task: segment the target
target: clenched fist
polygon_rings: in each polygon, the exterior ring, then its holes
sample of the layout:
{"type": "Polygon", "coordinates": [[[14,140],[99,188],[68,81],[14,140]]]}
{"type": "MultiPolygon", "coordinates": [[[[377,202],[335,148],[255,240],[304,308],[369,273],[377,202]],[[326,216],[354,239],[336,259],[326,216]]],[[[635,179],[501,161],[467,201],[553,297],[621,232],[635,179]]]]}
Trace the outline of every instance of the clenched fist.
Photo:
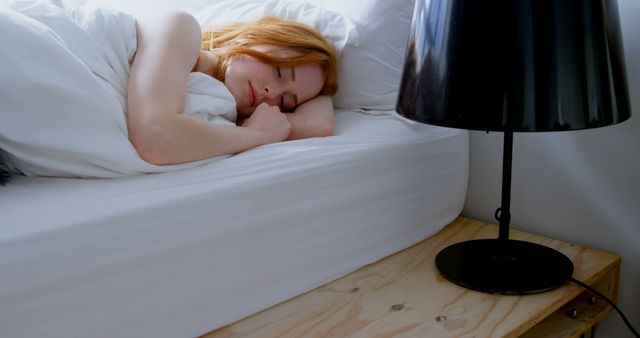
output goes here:
{"type": "Polygon", "coordinates": [[[262,103],[256,107],[256,108],[252,115],[243,122],[243,126],[259,131],[263,136],[263,144],[266,144],[278,142],[286,140],[289,136],[291,129],[291,125],[283,112],[281,112],[278,106],[270,106],[266,103],[262,103]]]}

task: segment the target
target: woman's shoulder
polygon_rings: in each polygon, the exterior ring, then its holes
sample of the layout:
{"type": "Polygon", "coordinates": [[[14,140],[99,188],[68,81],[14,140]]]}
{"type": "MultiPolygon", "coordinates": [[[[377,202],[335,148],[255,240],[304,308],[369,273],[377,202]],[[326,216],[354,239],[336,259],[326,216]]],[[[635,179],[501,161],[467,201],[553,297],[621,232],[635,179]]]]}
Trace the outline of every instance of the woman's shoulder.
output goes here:
{"type": "Polygon", "coordinates": [[[136,18],[136,21],[141,28],[148,31],[155,31],[160,33],[167,38],[177,37],[178,38],[184,38],[185,34],[200,37],[201,31],[200,25],[195,17],[189,13],[179,10],[168,10],[149,16],[140,16],[136,18]]]}
{"type": "Polygon", "coordinates": [[[197,57],[197,53],[200,48],[200,42],[201,30],[197,19],[187,12],[176,10],[172,10],[157,14],[153,16],[147,16],[136,18],[139,43],[139,47],[148,42],[148,45],[153,45],[153,48],[165,48],[175,51],[179,51],[190,59],[197,57]]]}
{"type": "Polygon", "coordinates": [[[161,14],[163,18],[167,25],[172,26],[176,29],[197,30],[199,33],[200,29],[200,26],[197,20],[194,16],[187,12],[180,10],[171,10],[161,14]]]}

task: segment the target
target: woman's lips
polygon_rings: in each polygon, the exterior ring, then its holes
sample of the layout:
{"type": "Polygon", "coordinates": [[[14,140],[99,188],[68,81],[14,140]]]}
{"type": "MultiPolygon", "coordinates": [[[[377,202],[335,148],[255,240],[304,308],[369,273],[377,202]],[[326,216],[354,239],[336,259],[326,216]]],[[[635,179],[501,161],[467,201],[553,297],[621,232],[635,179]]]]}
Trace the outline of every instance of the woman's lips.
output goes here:
{"type": "Polygon", "coordinates": [[[250,82],[248,83],[249,91],[249,102],[251,107],[254,107],[256,103],[256,95],[254,90],[250,82]]]}

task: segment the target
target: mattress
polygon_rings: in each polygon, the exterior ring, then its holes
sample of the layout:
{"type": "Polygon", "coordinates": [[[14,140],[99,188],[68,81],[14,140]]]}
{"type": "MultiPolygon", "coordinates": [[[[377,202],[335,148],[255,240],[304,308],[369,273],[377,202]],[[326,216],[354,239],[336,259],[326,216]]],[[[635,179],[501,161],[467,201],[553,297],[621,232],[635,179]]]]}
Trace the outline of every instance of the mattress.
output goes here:
{"type": "Polygon", "coordinates": [[[326,283],[420,241],[442,228],[461,212],[466,192],[468,169],[468,135],[464,131],[412,123],[387,114],[375,115],[337,110],[335,136],[271,144],[188,170],[112,179],[73,179],[34,177],[13,177],[8,185],[0,187],[0,337],[194,337],[233,322],[326,283]]]}

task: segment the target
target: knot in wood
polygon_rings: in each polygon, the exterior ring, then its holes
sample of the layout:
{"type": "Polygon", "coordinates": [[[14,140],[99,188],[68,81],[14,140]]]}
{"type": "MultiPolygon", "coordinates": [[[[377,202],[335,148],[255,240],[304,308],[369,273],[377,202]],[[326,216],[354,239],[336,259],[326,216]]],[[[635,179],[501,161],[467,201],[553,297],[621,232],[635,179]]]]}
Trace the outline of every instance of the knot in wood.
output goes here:
{"type": "Polygon", "coordinates": [[[391,308],[392,311],[399,311],[404,309],[404,305],[402,304],[394,304],[396,305],[392,305],[391,308]]]}

